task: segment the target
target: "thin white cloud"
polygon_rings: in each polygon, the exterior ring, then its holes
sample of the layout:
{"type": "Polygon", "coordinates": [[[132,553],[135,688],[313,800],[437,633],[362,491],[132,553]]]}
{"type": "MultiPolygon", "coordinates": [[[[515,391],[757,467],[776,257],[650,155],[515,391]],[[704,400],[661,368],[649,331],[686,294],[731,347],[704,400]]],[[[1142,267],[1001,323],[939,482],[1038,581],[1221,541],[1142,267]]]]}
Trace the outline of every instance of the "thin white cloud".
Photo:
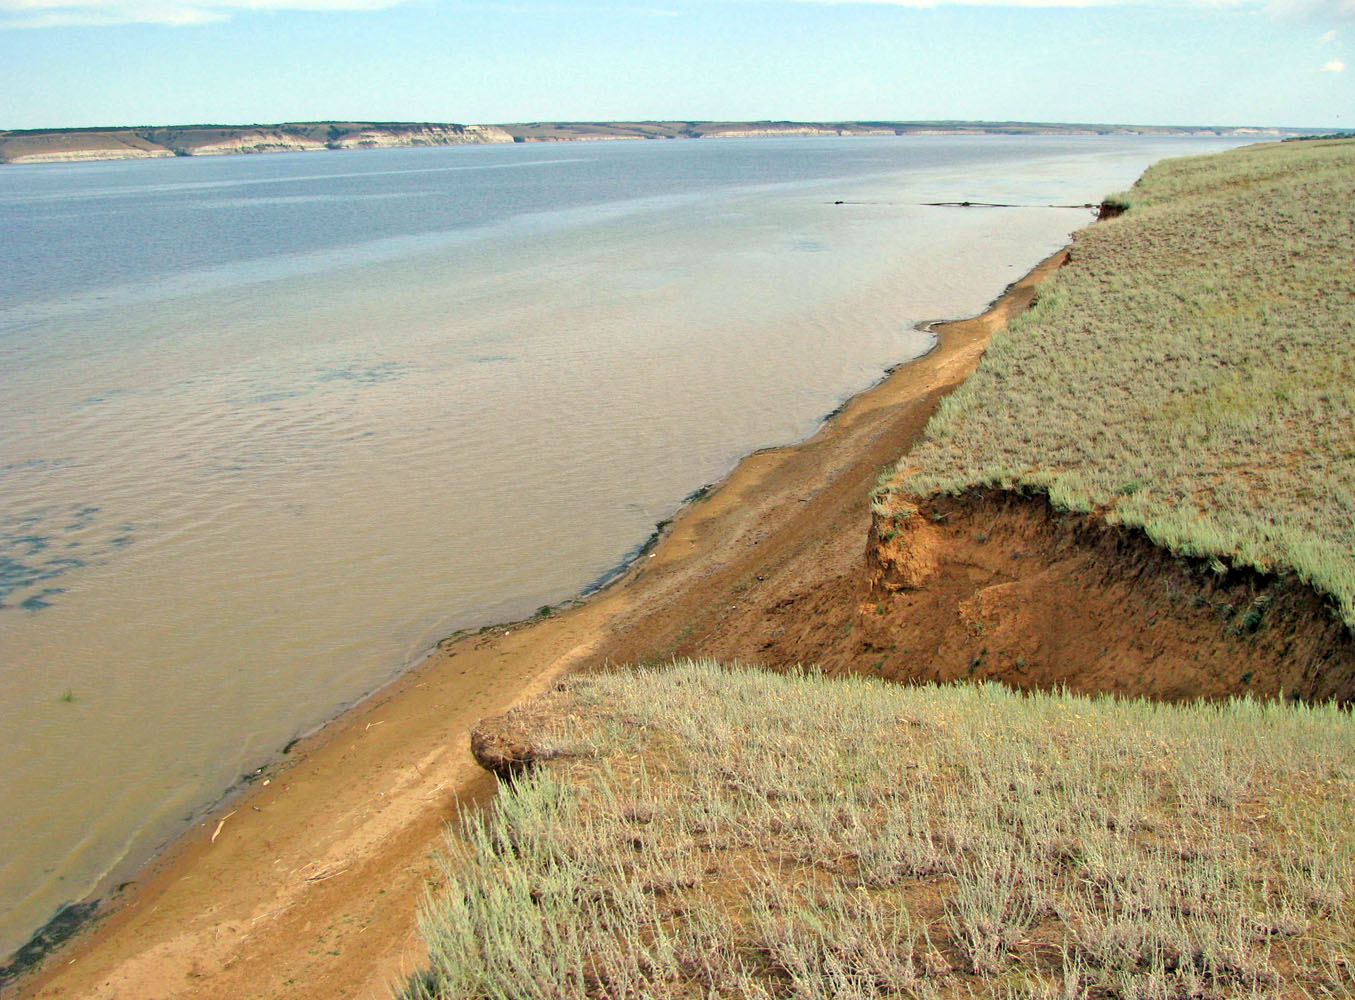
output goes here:
{"type": "Polygon", "coordinates": [[[242,10],[273,11],[351,11],[378,10],[393,6],[402,0],[0,0],[0,27],[23,28],[120,25],[125,24],[198,25],[226,20],[234,13],[242,10]]]}
{"type": "Polygon", "coordinates": [[[1093,7],[1188,8],[1192,7],[1213,10],[1263,11],[1280,17],[1342,21],[1355,21],[1355,0],[790,0],[795,2],[825,5],[852,4],[882,5],[921,8],[949,5],[1008,7],[1093,7]]]}
{"type": "MultiPolygon", "coordinates": [[[[110,25],[129,24],[195,25],[223,21],[242,11],[370,11],[393,7],[408,0],[0,0],[0,28],[110,25]]],[[[827,5],[852,4],[923,8],[957,5],[976,7],[1040,8],[1135,7],[1194,7],[1216,10],[1263,10],[1278,16],[1355,22],[1355,0],[782,0],[788,2],[827,5]]],[[[581,5],[573,0],[483,0],[474,6],[508,12],[532,13],[544,9],[578,11],[581,5]]],[[[586,9],[661,17],[680,16],[680,10],[629,4],[600,4],[595,0],[586,9]]],[[[1336,39],[1334,30],[1322,36],[1324,43],[1336,39]]],[[[706,0],[714,3],[746,2],[750,0],[706,0]]]]}
{"type": "MultiPolygon", "coordinates": [[[[1153,6],[1176,5],[1173,0],[1088,0],[792,0],[792,2],[811,3],[822,5],[845,5],[849,4],[891,6],[915,8],[932,8],[940,6],[1022,7],[1053,8],[1123,6],[1153,6]]],[[[1209,0],[1196,0],[1196,2],[1209,3],[1209,0]]]]}
{"type": "MultiPolygon", "coordinates": [[[[242,11],[335,11],[378,10],[394,6],[406,0],[0,0],[0,28],[28,27],[101,26],[136,23],[170,25],[194,25],[223,21],[242,11]]],[[[789,0],[793,2],[824,4],[866,4],[921,8],[953,4],[992,7],[1082,7],[1124,5],[1146,6],[1261,2],[1265,0],[789,0]]],[[[475,5],[511,13],[535,13],[543,10],[578,11],[583,5],[572,0],[542,0],[491,2],[475,5]]],[[[679,12],[659,6],[595,3],[585,5],[588,10],[665,17],[677,16],[679,12]]],[[[1306,0],[1276,0],[1276,2],[1310,2],[1306,0]]]]}
{"type": "Polygon", "coordinates": [[[793,2],[823,5],[871,5],[925,8],[946,5],[1009,7],[1082,7],[1197,8],[1216,11],[1263,11],[1280,17],[1348,21],[1355,20],[1355,0],[788,0],[793,2]]]}
{"type": "Polygon", "coordinates": [[[177,4],[143,4],[129,3],[112,6],[68,5],[25,5],[23,9],[16,11],[10,9],[7,3],[0,19],[0,26],[26,28],[104,26],[132,23],[147,23],[177,25],[201,24],[224,20],[226,15],[206,9],[177,4]]]}
{"type": "Polygon", "coordinates": [[[1321,68],[1320,72],[1332,72],[1336,73],[1343,72],[1346,68],[1346,64],[1342,61],[1338,59],[1333,59],[1324,64],[1321,68]]]}
{"type": "Polygon", "coordinates": [[[581,13],[598,14],[620,14],[642,17],[656,17],[669,18],[682,16],[682,11],[673,9],[643,6],[631,6],[623,4],[586,4],[569,0],[569,2],[537,2],[525,3],[479,2],[466,5],[475,9],[514,14],[538,14],[542,13],[557,14],[581,13]]]}
{"type": "Polygon", "coordinates": [[[1355,0],[1270,0],[1266,8],[1270,13],[1287,18],[1298,18],[1328,22],[1355,21],[1355,0]]]}
{"type": "Polygon", "coordinates": [[[1326,32],[1320,37],[1319,41],[1323,44],[1327,44],[1336,40],[1336,32],[1334,29],[1326,32]]]}

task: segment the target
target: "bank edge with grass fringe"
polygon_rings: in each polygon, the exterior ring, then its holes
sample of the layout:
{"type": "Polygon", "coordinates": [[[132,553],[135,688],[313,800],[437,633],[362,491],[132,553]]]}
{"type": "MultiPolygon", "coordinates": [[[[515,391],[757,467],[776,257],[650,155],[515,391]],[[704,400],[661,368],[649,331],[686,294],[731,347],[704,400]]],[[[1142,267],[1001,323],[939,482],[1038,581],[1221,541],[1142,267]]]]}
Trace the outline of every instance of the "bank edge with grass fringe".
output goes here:
{"type": "Polygon", "coordinates": [[[878,517],[903,519],[919,497],[993,487],[1046,493],[1055,508],[1090,513],[1145,531],[1153,541],[1178,553],[1278,574],[1293,573],[1333,600],[1347,626],[1355,626],[1355,181],[1355,142],[1343,140],[1246,148],[1212,156],[1166,161],[1150,169],[1131,192],[1112,199],[1127,212],[1079,234],[1068,264],[1041,289],[1035,307],[994,338],[974,376],[943,402],[923,442],[882,478],[874,497],[878,517]]]}
{"type": "Polygon", "coordinates": [[[445,887],[428,900],[421,919],[431,964],[403,986],[404,998],[783,997],[1117,997],[1346,997],[1355,990],[1355,720],[1341,708],[1241,701],[1184,706],[1053,693],[1021,694],[994,685],[900,687],[865,678],[823,679],[686,661],[658,669],[575,677],[506,721],[535,745],[542,762],[504,787],[489,812],[468,816],[450,844],[445,887]]]}

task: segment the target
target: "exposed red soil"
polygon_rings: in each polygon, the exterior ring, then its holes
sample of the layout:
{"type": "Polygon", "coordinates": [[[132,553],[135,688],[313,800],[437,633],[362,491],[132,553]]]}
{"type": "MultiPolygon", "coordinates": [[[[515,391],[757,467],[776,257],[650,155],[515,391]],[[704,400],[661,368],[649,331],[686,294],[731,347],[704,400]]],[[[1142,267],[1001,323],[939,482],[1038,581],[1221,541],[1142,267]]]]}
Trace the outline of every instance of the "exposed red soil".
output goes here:
{"type": "Polygon", "coordinates": [[[880,654],[883,676],[909,680],[995,679],[1024,689],[1063,686],[1082,692],[1145,696],[1163,700],[1214,699],[1237,694],[1350,702],[1355,699],[1355,641],[1329,604],[1302,582],[1239,569],[1216,574],[1201,561],[1174,557],[1137,530],[1106,524],[1099,516],[1055,511],[1045,498],[992,491],[957,497],[932,497],[907,519],[876,518],[868,554],[873,609],[861,616],[862,645],[880,654]]]}

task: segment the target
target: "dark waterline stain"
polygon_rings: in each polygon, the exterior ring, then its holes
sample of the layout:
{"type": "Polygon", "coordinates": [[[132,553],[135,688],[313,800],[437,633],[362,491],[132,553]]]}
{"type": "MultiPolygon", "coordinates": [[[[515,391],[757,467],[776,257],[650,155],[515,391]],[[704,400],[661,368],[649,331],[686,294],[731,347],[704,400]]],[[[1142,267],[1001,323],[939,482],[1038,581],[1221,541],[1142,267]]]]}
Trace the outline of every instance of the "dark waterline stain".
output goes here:
{"type": "Polygon", "coordinates": [[[0,967],[0,986],[4,985],[27,969],[32,967],[76,933],[97,914],[100,905],[98,901],[67,903],[59,907],[51,918],[21,947],[14,953],[8,963],[0,967]]]}

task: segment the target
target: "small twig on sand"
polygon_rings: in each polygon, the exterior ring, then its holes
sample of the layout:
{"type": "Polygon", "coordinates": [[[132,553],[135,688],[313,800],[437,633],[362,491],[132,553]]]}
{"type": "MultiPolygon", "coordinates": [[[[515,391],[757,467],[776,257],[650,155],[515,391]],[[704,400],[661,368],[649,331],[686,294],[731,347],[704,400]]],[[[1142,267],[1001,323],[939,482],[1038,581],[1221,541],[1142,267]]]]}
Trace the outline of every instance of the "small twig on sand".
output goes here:
{"type": "Polygon", "coordinates": [[[210,843],[214,843],[221,832],[227,819],[234,815],[239,810],[234,810],[219,821],[210,839],[210,843]]]}

